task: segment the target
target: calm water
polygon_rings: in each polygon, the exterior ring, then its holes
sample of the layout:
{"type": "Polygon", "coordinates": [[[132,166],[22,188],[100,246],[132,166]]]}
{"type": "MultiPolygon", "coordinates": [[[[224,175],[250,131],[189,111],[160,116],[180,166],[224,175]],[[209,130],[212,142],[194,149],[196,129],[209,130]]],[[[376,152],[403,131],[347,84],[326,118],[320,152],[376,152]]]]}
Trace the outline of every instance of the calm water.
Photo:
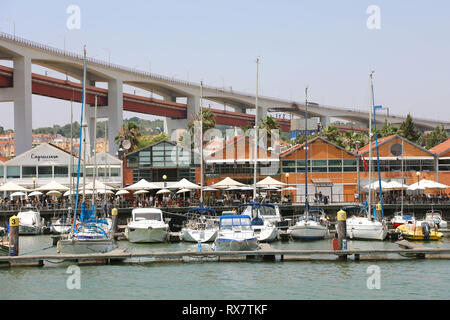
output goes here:
{"type": "MultiPolygon", "coordinates": [[[[297,299],[450,299],[450,262],[446,260],[408,260],[410,261],[358,262],[329,262],[325,261],[309,262],[194,262],[172,263],[144,263],[138,261],[131,265],[81,266],[81,290],[67,290],[66,283],[69,276],[66,272],[71,263],[67,262],[62,264],[46,262],[44,267],[14,268],[0,267],[0,299],[175,299],[179,300],[212,299],[226,300],[233,299],[255,300],[264,299],[284,300],[297,299]],[[381,289],[368,289],[366,284],[368,279],[367,268],[372,265],[377,265],[381,271],[381,289]]],[[[52,244],[50,236],[20,237],[21,254],[32,253],[56,253],[56,248],[52,244]]],[[[174,244],[131,244],[126,241],[120,241],[118,247],[127,247],[129,251],[156,250],[196,250],[196,245],[182,243],[174,244]]],[[[277,249],[331,249],[331,239],[309,243],[295,242],[284,243],[278,242],[271,245],[277,249]]],[[[373,242],[349,241],[348,248],[398,248],[393,242],[373,242]]],[[[450,247],[450,243],[447,238],[443,243],[424,244],[433,247],[450,247]]]]}

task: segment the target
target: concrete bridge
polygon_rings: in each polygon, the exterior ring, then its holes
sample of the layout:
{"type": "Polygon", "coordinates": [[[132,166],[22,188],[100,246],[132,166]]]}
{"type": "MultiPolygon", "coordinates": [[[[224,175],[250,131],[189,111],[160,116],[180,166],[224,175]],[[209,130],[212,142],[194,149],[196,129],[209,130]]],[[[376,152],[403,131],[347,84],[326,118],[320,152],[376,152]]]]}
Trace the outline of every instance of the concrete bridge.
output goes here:
{"type": "MultiPolygon", "coordinates": [[[[137,99],[123,93],[123,84],[153,92],[163,97],[166,103],[159,102],[159,106],[164,109],[166,118],[165,130],[169,133],[173,130],[179,128],[186,128],[187,122],[195,117],[200,112],[200,84],[176,79],[125,67],[90,58],[87,61],[87,79],[90,91],[98,83],[107,83],[109,89],[103,92],[108,104],[100,107],[98,113],[98,118],[108,118],[109,130],[110,153],[115,154],[117,149],[114,139],[123,123],[123,113],[125,101],[135,102],[134,109],[130,106],[130,111],[142,112],[146,107],[138,107],[138,103],[142,103],[142,99],[137,99]],[[176,104],[176,99],[180,97],[186,98],[187,102],[185,106],[176,104]],[[183,118],[179,118],[174,110],[185,108],[183,118]]],[[[31,149],[32,125],[32,104],[31,99],[33,88],[31,65],[34,64],[51,69],[81,81],[83,70],[83,56],[4,33],[0,33],[0,59],[13,61],[13,74],[12,87],[7,87],[0,88],[0,101],[14,101],[14,116],[15,146],[17,155],[31,149]]],[[[255,95],[247,93],[204,85],[203,90],[204,99],[224,104],[233,108],[239,114],[236,118],[245,118],[246,110],[255,108],[255,95]]],[[[324,106],[312,103],[308,107],[308,117],[318,117],[324,126],[328,125],[331,118],[335,118],[363,123],[368,123],[368,110],[354,110],[324,106]]],[[[261,96],[258,98],[259,117],[264,117],[268,111],[275,111],[295,114],[304,117],[304,104],[297,102],[261,96]]],[[[450,130],[450,121],[420,119],[415,117],[415,122],[418,127],[424,129],[431,129],[440,124],[450,130]]],[[[89,128],[93,128],[94,122],[94,115],[93,108],[85,108],[85,115],[89,128]]],[[[401,123],[405,117],[391,115],[386,119],[392,123],[401,123]]],[[[386,116],[381,114],[377,116],[377,121],[384,122],[386,116]]],[[[88,102],[92,106],[92,98],[88,102]]],[[[232,115],[228,114],[230,120],[232,115]]]]}

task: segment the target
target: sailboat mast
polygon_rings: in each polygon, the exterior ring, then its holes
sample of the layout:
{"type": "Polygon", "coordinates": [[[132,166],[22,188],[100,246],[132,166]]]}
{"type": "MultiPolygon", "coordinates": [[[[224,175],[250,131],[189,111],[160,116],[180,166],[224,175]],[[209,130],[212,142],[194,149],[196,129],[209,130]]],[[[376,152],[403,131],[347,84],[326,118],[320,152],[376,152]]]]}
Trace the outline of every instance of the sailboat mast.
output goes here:
{"type": "Polygon", "coordinates": [[[368,208],[368,217],[370,220],[371,216],[371,212],[372,194],[372,185],[371,187],[372,177],[372,123],[373,101],[373,90],[372,92],[373,84],[373,75],[374,71],[372,71],[370,75],[370,85],[371,103],[369,121],[369,187],[368,208]]]}
{"type": "Polygon", "coordinates": [[[95,102],[94,121],[94,150],[93,148],[94,156],[94,163],[93,182],[93,189],[92,202],[92,206],[95,206],[96,195],[95,180],[96,182],[97,172],[97,164],[96,160],[97,148],[96,144],[97,136],[96,137],[97,129],[96,131],[97,125],[97,94],[95,97],[95,102]]]}
{"type": "Polygon", "coordinates": [[[201,191],[200,198],[200,206],[203,206],[203,197],[204,173],[203,152],[203,81],[201,81],[200,84],[200,147],[201,167],[201,186],[200,193],[201,191]]]}
{"type": "Polygon", "coordinates": [[[403,187],[404,181],[404,166],[403,168],[404,162],[403,154],[404,150],[403,139],[402,140],[402,146],[401,161],[402,179],[401,199],[401,214],[403,217],[404,200],[404,191],[403,187]]]}
{"type": "Polygon", "coordinates": [[[255,125],[254,129],[255,133],[254,134],[255,138],[254,143],[254,175],[253,194],[253,198],[256,203],[256,194],[257,172],[257,157],[258,147],[257,149],[258,141],[258,126],[259,118],[258,120],[259,115],[258,108],[258,102],[259,80],[259,58],[257,58],[256,63],[256,85],[255,106],[255,125]]]}
{"type": "Polygon", "coordinates": [[[307,124],[308,118],[308,87],[306,87],[305,92],[305,97],[306,95],[305,102],[305,116],[304,114],[305,120],[305,213],[307,217],[309,213],[308,192],[308,136],[307,132],[308,128],[308,122],[307,124]]]}
{"type": "Polygon", "coordinates": [[[70,201],[70,205],[73,211],[73,171],[74,167],[73,154],[73,100],[71,100],[71,129],[70,148],[71,157],[70,166],[70,193],[69,197],[70,201]]]}

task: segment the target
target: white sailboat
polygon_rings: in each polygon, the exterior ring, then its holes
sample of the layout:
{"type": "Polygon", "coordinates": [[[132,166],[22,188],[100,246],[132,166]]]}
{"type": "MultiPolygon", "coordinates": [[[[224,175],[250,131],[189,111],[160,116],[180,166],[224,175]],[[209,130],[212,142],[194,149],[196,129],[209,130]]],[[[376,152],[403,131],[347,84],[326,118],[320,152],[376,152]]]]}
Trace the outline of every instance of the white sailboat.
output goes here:
{"type": "Polygon", "coordinates": [[[193,216],[188,218],[181,231],[181,236],[183,241],[201,243],[211,242],[215,240],[219,231],[218,220],[214,218],[205,216],[206,213],[217,214],[213,209],[203,207],[203,178],[204,174],[203,151],[203,107],[202,109],[203,101],[203,83],[201,80],[200,87],[200,138],[201,136],[200,145],[200,160],[201,164],[200,173],[201,178],[200,191],[200,207],[192,209],[187,212],[189,214],[193,214],[193,216]]]}
{"type": "Polygon", "coordinates": [[[167,238],[169,230],[169,226],[163,219],[163,214],[161,210],[156,208],[137,208],[132,210],[132,219],[129,221],[125,230],[125,235],[130,243],[156,243],[165,242],[167,238]]]}
{"type": "MultiPolygon", "coordinates": [[[[77,220],[77,210],[79,194],[79,183],[81,155],[81,147],[84,146],[83,167],[83,173],[86,173],[86,143],[82,143],[82,136],[86,137],[86,131],[83,135],[83,128],[86,128],[86,123],[83,122],[83,116],[86,99],[86,92],[85,88],[86,78],[86,49],[84,49],[83,74],[83,100],[81,114],[80,142],[79,151],[78,163],[77,186],[73,228],[66,238],[59,240],[57,246],[58,252],[82,254],[87,253],[103,253],[108,252],[117,247],[116,243],[111,234],[111,222],[104,219],[96,219],[95,196],[93,194],[93,204],[91,210],[86,209],[86,182],[85,180],[86,174],[83,174],[83,197],[81,206],[79,223],[77,220]]],[[[95,114],[97,109],[97,97],[95,97],[95,114]]]]}
{"type": "Polygon", "coordinates": [[[306,88],[305,118],[305,187],[305,208],[304,215],[298,218],[298,219],[294,225],[288,228],[288,232],[294,240],[303,240],[307,241],[312,240],[321,240],[325,238],[325,236],[329,234],[329,231],[326,225],[320,221],[318,216],[310,212],[308,197],[308,148],[307,125],[307,121],[308,117],[307,113],[308,99],[308,88],[306,88]]]}
{"type": "MultiPolygon", "coordinates": [[[[369,119],[369,192],[367,209],[365,213],[367,217],[361,216],[352,216],[346,220],[346,231],[347,235],[350,239],[371,240],[383,240],[386,238],[388,231],[388,227],[384,220],[380,221],[377,221],[371,218],[372,203],[372,191],[371,187],[372,167],[372,113],[374,109],[373,82],[373,73],[372,71],[370,78],[372,102],[369,119]]],[[[380,199],[382,196],[382,190],[380,186],[380,199]]]]}
{"type": "Polygon", "coordinates": [[[250,216],[252,219],[251,226],[259,242],[272,242],[278,240],[279,236],[279,231],[277,225],[281,220],[280,212],[278,206],[273,204],[261,203],[254,202],[242,205],[244,208],[241,214],[250,216]]]}

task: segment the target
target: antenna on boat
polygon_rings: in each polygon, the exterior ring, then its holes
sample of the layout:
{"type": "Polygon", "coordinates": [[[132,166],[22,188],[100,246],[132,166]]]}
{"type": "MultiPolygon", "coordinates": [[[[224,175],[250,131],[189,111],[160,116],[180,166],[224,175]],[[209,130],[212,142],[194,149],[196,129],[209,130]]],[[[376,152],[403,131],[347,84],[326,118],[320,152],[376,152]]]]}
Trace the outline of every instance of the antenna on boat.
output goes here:
{"type": "Polygon", "coordinates": [[[372,180],[372,123],[373,101],[373,77],[374,71],[371,71],[370,76],[370,83],[371,91],[370,89],[371,99],[371,103],[369,121],[369,186],[368,211],[368,217],[370,221],[371,216],[372,192],[372,188],[371,184],[372,180]]]}

